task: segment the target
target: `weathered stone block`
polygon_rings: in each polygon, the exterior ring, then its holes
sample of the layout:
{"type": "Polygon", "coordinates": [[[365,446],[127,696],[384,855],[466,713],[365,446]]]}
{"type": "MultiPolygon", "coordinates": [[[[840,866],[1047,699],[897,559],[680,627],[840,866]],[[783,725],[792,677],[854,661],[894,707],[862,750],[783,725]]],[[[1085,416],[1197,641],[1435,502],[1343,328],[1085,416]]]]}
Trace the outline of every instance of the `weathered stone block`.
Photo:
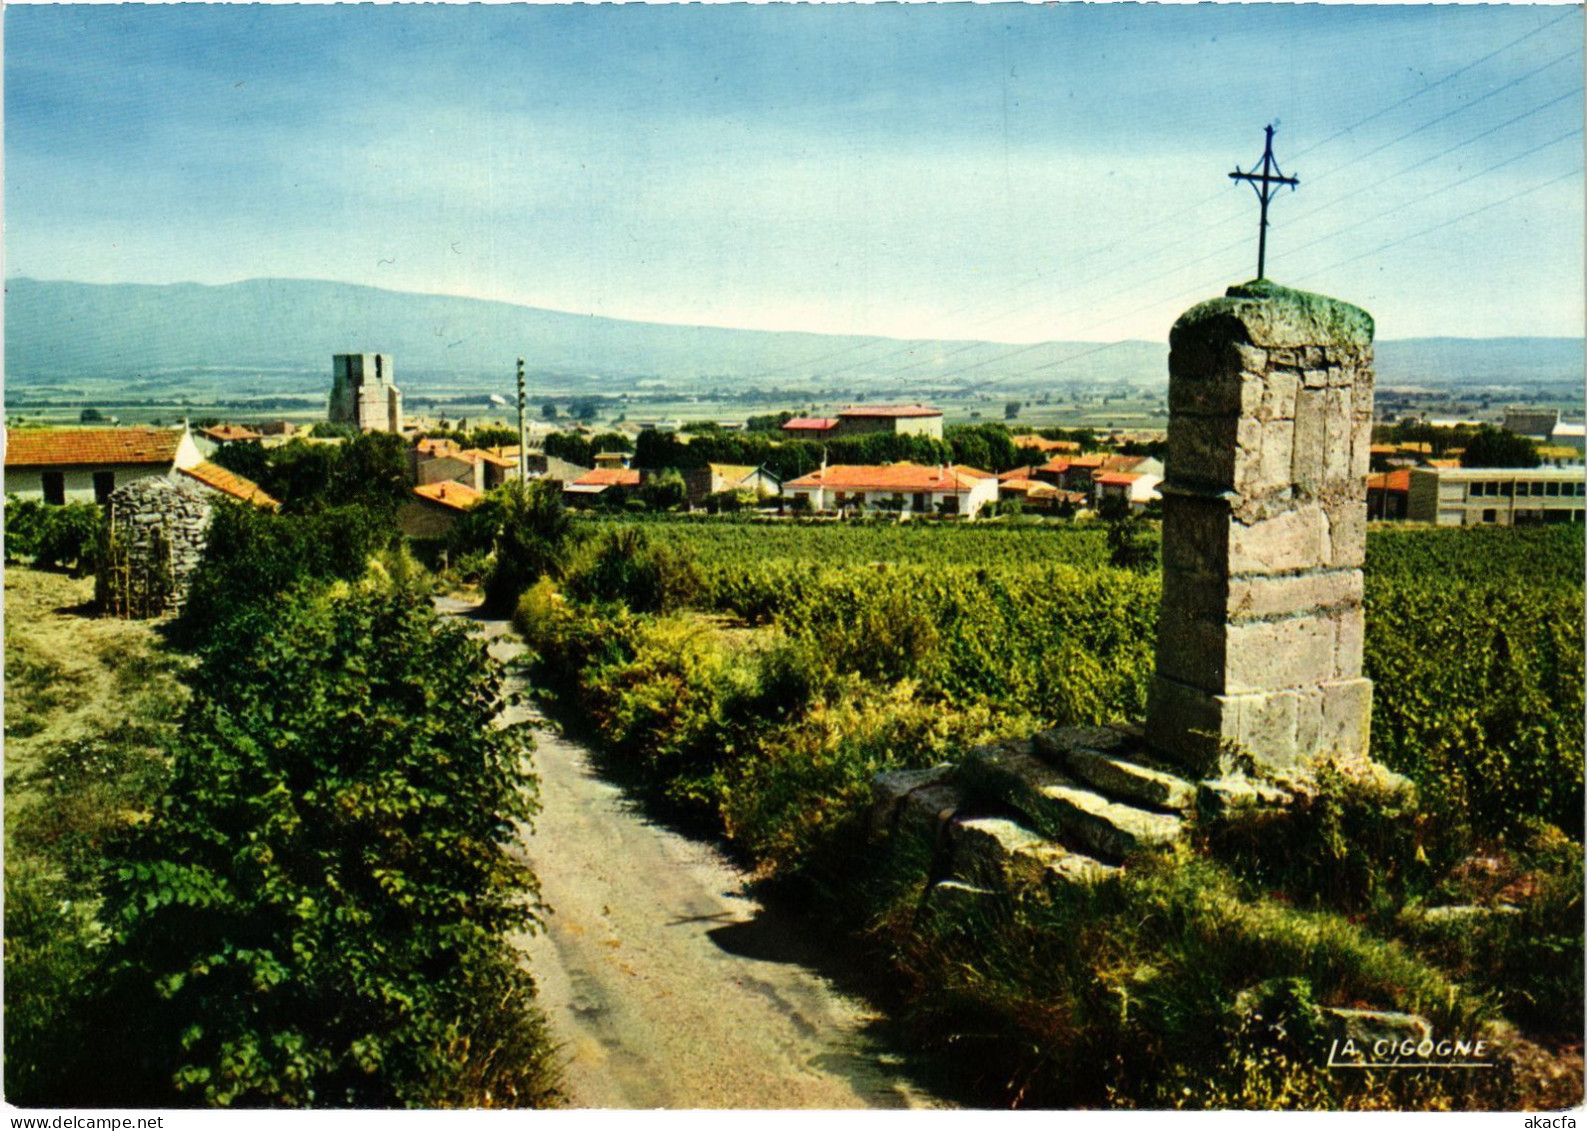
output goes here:
{"type": "Polygon", "coordinates": [[[1291,480],[1296,486],[1308,494],[1316,494],[1322,485],[1326,438],[1326,407],[1322,390],[1306,388],[1298,391],[1295,418],[1295,426],[1292,454],[1291,480]]]}
{"type": "Polygon", "coordinates": [[[1324,482],[1347,480],[1351,477],[1352,443],[1355,430],[1355,424],[1350,410],[1351,390],[1347,388],[1329,388],[1324,391],[1324,445],[1321,478],[1324,482]]]}
{"type": "Polygon", "coordinates": [[[1171,489],[1164,492],[1162,550],[1164,566],[1195,574],[1224,575],[1229,567],[1228,551],[1230,512],[1227,502],[1221,499],[1179,494],[1171,489]]]}
{"type": "Polygon", "coordinates": [[[1336,568],[1358,569],[1364,564],[1366,543],[1366,508],[1363,496],[1360,500],[1352,498],[1329,504],[1322,510],[1326,517],[1326,542],[1329,548],[1327,557],[1317,564],[1330,564],[1336,568]]]}
{"type": "Polygon", "coordinates": [[[1225,631],[1224,666],[1224,686],[1217,689],[1229,695],[1269,688],[1287,688],[1310,684],[1334,677],[1338,628],[1334,620],[1326,614],[1311,614],[1277,620],[1242,622],[1228,625],[1225,631]]]}
{"type": "Polygon", "coordinates": [[[1117,756],[1081,747],[1070,750],[1065,766],[1077,777],[1086,783],[1116,797],[1162,808],[1180,810],[1191,808],[1195,799],[1195,786],[1179,776],[1117,756]]]}
{"type": "Polygon", "coordinates": [[[897,820],[899,808],[906,797],[915,790],[949,783],[954,768],[946,763],[923,769],[904,769],[885,771],[872,778],[872,802],[869,813],[869,827],[873,836],[880,836],[892,829],[897,820]]]}
{"type": "MultiPolygon", "coordinates": [[[[1361,677],[1363,669],[1365,618],[1364,607],[1357,605],[1336,610],[1335,619],[1338,633],[1333,678],[1351,680],[1361,677]]],[[[1360,572],[1351,570],[1347,575],[1360,578],[1360,572]]]]}
{"type": "Polygon", "coordinates": [[[1357,608],[1363,598],[1363,581],[1361,571],[1349,569],[1327,569],[1315,572],[1272,576],[1257,575],[1237,576],[1229,579],[1226,612],[1229,619],[1238,620],[1270,617],[1303,612],[1357,608]]]}
{"type": "Polygon", "coordinates": [[[1182,416],[1171,419],[1168,438],[1168,465],[1175,480],[1190,480],[1227,487],[1233,485],[1237,447],[1236,442],[1237,416],[1217,417],[1182,416]]]}
{"type": "Polygon", "coordinates": [[[1228,569],[1231,574],[1270,573],[1313,568],[1330,563],[1328,523],[1321,510],[1315,507],[1301,507],[1249,525],[1237,522],[1231,523],[1228,529],[1228,569]]]}
{"type": "Polygon", "coordinates": [[[1204,689],[1176,681],[1159,672],[1153,676],[1148,701],[1146,739],[1151,748],[1176,765],[1184,767],[1196,775],[1214,771],[1218,765],[1222,742],[1225,737],[1233,737],[1237,730],[1235,714],[1223,710],[1222,697],[1204,689]]]}

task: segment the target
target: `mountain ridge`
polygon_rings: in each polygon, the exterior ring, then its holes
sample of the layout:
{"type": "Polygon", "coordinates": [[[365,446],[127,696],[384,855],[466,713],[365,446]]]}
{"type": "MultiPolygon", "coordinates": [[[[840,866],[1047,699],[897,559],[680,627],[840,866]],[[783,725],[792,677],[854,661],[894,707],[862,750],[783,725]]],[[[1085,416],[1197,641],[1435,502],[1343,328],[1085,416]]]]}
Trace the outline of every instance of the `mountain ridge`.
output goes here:
{"type": "MultiPolygon", "coordinates": [[[[671,385],[729,381],[791,391],[834,385],[861,395],[877,391],[1082,384],[1157,386],[1166,379],[1166,341],[1061,341],[1027,344],[945,339],[912,339],[644,322],[541,308],[496,300],[395,290],[333,281],[260,277],[227,284],[88,283],[16,277],[6,280],[6,374],[22,382],[71,376],[138,377],[159,371],[203,368],[328,373],[330,354],[367,350],[393,354],[398,373],[428,388],[500,379],[522,355],[539,379],[556,378],[571,390],[645,379],[671,385]]],[[[1379,341],[1379,384],[1580,381],[1583,343],[1577,339],[1511,337],[1487,339],[1450,336],[1379,341]]]]}

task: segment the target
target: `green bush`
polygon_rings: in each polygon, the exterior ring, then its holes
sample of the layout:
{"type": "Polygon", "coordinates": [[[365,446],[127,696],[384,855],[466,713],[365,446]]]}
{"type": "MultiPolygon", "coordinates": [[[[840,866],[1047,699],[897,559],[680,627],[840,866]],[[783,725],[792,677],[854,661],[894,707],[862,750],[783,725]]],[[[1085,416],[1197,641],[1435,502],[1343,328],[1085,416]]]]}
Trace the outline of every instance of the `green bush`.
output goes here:
{"type": "Polygon", "coordinates": [[[670,612],[696,602],[702,584],[690,558],[666,544],[653,544],[642,528],[627,526],[610,530],[585,548],[567,571],[566,588],[570,596],[581,601],[620,601],[636,612],[670,612]]]}
{"type": "Polygon", "coordinates": [[[93,572],[96,563],[95,552],[100,533],[101,511],[95,503],[73,502],[60,506],[50,506],[36,500],[25,500],[7,495],[5,510],[5,553],[7,562],[31,559],[36,567],[48,569],[69,569],[74,577],[93,572]]]}
{"type": "Polygon", "coordinates": [[[192,646],[216,640],[248,640],[258,628],[242,628],[241,622],[268,616],[271,597],[279,597],[305,581],[355,580],[364,574],[372,557],[392,540],[391,529],[378,513],[357,507],[331,509],[311,515],[276,514],[243,504],[224,504],[215,509],[203,558],[191,581],[187,601],[176,625],[176,638],[192,646]]]}
{"type": "Polygon", "coordinates": [[[476,522],[491,524],[493,535],[493,565],[484,583],[485,607],[498,615],[510,615],[522,594],[542,576],[558,577],[574,545],[572,521],[564,506],[558,483],[539,479],[526,484],[515,479],[489,495],[476,522]]]}
{"type": "Polygon", "coordinates": [[[513,1106],[546,1101],[550,1056],[528,976],[518,967],[504,937],[536,923],[535,879],[508,849],[535,807],[522,733],[492,725],[501,701],[501,670],[461,625],[443,624],[421,595],[365,588],[336,599],[301,593],[272,603],[244,645],[208,650],[182,730],[170,789],[152,820],[118,852],[103,915],[113,935],[102,1017],[116,1020],[73,1102],[115,1105],[513,1106]]]}

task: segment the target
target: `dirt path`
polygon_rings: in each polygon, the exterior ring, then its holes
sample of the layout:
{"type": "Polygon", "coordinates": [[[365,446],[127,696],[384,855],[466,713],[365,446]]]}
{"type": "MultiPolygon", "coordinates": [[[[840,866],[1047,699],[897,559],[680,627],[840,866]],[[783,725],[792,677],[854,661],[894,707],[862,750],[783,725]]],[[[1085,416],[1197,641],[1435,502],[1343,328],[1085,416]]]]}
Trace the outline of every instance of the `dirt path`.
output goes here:
{"type": "MultiPolygon", "coordinates": [[[[781,918],[744,893],[745,877],[711,847],[649,822],[611,785],[593,773],[586,750],[540,725],[535,760],[541,780],[542,812],[524,846],[552,909],[547,931],[522,940],[566,1065],[566,1083],[573,1106],[601,1108],[835,1108],[944,1106],[907,1080],[901,1058],[887,1051],[875,1031],[880,1020],[818,973],[833,964],[802,923],[781,918]]],[[[479,620],[497,658],[509,658],[519,646],[504,636],[505,622],[479,620]]],[[[528,704],[509,709],[508,719],[544,722],[528,704]]],[[[443,612],[466,613],[465,603],[438,600],[443,612]]]]}

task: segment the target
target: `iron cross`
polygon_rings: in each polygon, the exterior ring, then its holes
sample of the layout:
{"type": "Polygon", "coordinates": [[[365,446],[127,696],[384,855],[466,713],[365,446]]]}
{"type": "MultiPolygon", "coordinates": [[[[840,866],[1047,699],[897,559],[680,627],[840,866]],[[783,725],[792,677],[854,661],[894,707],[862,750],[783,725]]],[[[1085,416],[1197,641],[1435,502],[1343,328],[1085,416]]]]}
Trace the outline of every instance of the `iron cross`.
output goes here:
{"type": "Polygon", "coordinates": [[[1250,182],[1257,193],[1261,207],[1259,238],[1258,279],[1265,278],[1265,242],[1268,225],[1268,204],[1276,185],[1288,185],[1293,190],[1298,184],[1298,178],[1283,176],[1272,151],[1274,125],[1270,124],[1265,127],[1266,145],[1259,169],[1255,168],[1249,172],[1241,171],[1237,165],[1236,171],[1227,175],[1232,179],[1250,182]]]}

